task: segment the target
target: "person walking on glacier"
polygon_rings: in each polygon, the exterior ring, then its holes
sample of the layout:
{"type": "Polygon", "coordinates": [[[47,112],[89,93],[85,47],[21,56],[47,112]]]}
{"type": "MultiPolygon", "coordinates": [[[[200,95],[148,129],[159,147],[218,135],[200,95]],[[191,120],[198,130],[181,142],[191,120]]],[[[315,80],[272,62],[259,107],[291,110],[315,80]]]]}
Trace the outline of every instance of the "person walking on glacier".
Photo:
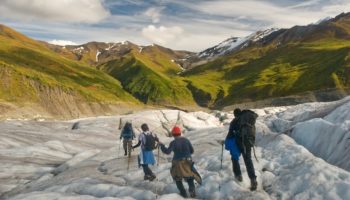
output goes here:
{"type": "Polygon", "coordinates": [[[240,154],[242,154],[251,183],[250,189],[253,191],[257,189],[257,183],[256,176],[252,159],[252,149],[254,145],[255,141],[255,123],[258,116],[256,113],[250,110],[245,110],[241,111],[238,107],[234,111],[235,118],[231,121],[229,129],[227,136],[225,140],[225,148],[230,151],[234,174],[236,179],[242,183],[243,179],[239,163],[240,154]]]}
{"type": "Polygon", "coordinates": [[[124,155],[125,156],[129,154],[130,157],[131,155],[132,141],[135,137],[135,134],[133,130],[132,125],[130,122],[126,122],[123,128],[120,136],[120,140],[123,139],[123,143],[124,155]]]}
{"type": "Polygon", "coordinates": [[[146,180],[153,181],[156,177],[155,175],[149,167],[148,165],[154,165],[155,163],[155,158],[153,152],[153,151],[156,147],[156,141],[158,141],[158,138],[151,133],[147,124],[143,123],[141,126],[142,133],[139,136],[138,140],[138,144],[132,147],[134,149],[140,146],[141,146],[141,150],[139,155],[138,157],[139,165],[142,166],[144,173],[144,180],[146,180]]]}
{"type": "Polygon", "coordinates": [[[181,196],[185,198],[187,197],[187,193],[182,182],[182,179],[185,179],[188,184],[190,197],[194,198],[196,195],[194,181],[195,179],[200,185],[202,181],[199,174],[194,167],[194,163],[192,160],[191,156],[194,152],[193,146],[190,141],[186,138],[181,136],[181,131],[180,127],[176,126],[172,128],[172,135],[174,138],[174,140],[170,142],[168,149],[162,142],[158,142],[163,153],[168,154],[174,151],[172,162],[172,166],[170,171],[171,175],[175,182],[177,187],[180,192],[181,196]]]}

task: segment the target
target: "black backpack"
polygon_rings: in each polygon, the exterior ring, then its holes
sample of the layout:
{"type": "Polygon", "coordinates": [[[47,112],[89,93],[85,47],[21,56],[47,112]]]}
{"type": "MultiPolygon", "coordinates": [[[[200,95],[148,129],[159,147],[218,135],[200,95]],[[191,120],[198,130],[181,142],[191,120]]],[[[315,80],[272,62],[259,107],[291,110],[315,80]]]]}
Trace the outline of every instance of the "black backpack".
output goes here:
{"type": "Polygon", "coordinates": [[[155,136],[151,133],[150,134],[146,134],[142,133],[145,135],[145,142],[144,149],[147,151],[151,151],[157,148],[156,142],[157,140],[155,136]]]}
{"type": "Polygon", "coordinates": [[[258,116],[256,113],[250,110],[243,110],[240,115],[239,117],[238,124],[239,129],[237,134],[238,140],[240,143],[242,141],[245,146],[254,146],[255,140],[256,129],[255,126],[256,120],[258,116]]]}

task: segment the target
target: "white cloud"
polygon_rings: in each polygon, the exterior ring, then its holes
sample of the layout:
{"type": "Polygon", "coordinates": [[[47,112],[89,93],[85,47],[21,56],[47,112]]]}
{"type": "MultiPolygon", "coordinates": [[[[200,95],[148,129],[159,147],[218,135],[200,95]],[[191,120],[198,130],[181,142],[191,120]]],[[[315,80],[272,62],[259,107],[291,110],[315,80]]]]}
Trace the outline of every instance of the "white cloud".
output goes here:
{"type": "Polygon", "coordinates": [[[257,22],[249,22],[259,27],[260,25],[258,21],[269,25],[265,28],[275,27],[282,28],[288,28],[297,25],[306,25],[328,16],[334,16],[345,10],[350,11],[349,4],[344,1],[339,1],[339,4],[333,5],[321,4],[319,0],[312,0],[301,3],[297,3],[294,5],[283,7],[268,1],[247,0],[243,1],[235,1],[235,2],[224,0],[220,0],[216,1],[205,1],[196,4],[190,3],[182,3],[190,8],[209,15],[216,16],[226,17],[235,19],[241,16],[245,16],[249,20],[254,20],[257,22]],[[318,9],[311,10],[306,7],[317,7],[318,9]]]}
{"type": "Polygon", "coordinates": [[[348,1],[344,2],[340,4],[337,4],[326,6],[322,9],[323,12],[333,14],[338,13],[338,14],[342,12],[349,12],[350,10],[350,2],[348,1]]]}
{"type": "Polygon", "coordinates": [[[110,15],[108,11],[104,8],[100,0],[1,0],[0,9],[0,17],[4,18],[27,21],[29,20],[34,21],[57,21],[69,23],[76,22],[91,23],[95,23],[100,21],[110,15]]]}
{"type": "Polygon", "coordinates": [[[194,51],[200,51],[217,44],[230,37],[244,37],[256,31],[273,27],[280,28],[287,28],[297,25],[305,25],[315,22],[328,16],[333,17],[344,11],[350,11],[350,0],[309,0],[305,1],[281,0],[234,0],[196,1],[180,0],[176,1],[160,0],[152,4],[146,1],[130,0],[123,1],[99,0],[0,0],[0,22],[15,28],[36,39],[48,41],[55,39],[74,41],[79,44],[91,41],[114,42],[127,40],[140,45],[147,45],[151,42],[159,44],[170,48],[194,51]],[[87,23],[94,23],[103,20],[99,26],[91,26],[87,23]],[[112,16],[103,6],[103,5],[114,11],[112,16]],[[85,22],[85,23],[70,23],[72,22],[85,22]],[[7,20],[9,17],[16,20],[7,20]],[[130,9],[130,11],[120,9],[130,9]]]}
{"type": "Polygon", "coordinates": [[[160,21],[161,13],[161,11],[165,8],[163,7],[152,7],[148,9],[147,9],[145,13],[144,14],[149,17],[151,17],[153,23],[158,23],[160,21]]]}
{"type": "Polygon", "coordinates": [[[157,27],[153,25],[150,25],[142,29],[142,32],[143,36],[155,43],[163,45],[166,45],[171,42],[178,38],[182,35],[184,31],[181,27],[177,26],[170,27],[160,26],[157,29],[157,27]]]}
{"type": "Polygon", "coordinates": [[[48,43],[56,45],[64,46],[69,45],[77,45],[77,44],[71,41],[63,40],[50,40],[52,41],[48,41],[48,43]]]}
{"type": "Polygon", "coordinates": [[[321,0],[308,0],[310,1],[305,1],[301,3],[287,7],[290,8],[300,8],[312,6],[316,5],[321,2],[319,1],[321,0]]]}

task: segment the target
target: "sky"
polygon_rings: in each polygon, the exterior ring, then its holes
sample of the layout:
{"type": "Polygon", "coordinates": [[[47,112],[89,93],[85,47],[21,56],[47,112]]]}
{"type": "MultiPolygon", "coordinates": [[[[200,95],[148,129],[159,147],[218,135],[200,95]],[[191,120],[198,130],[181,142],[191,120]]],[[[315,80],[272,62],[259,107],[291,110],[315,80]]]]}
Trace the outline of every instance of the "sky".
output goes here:
{"type": "Polygon", "coordinates": [[[341,13],[350,11],[350,0],[214,0],[102,0],[0,0],[0,23],[13,28],[35,39],[63,45],[68,44],[81,44],[92,41],[113,42],[129,41],[141,45],[158,44],[170,48],[178,50],[200,51],[217,44],[230,37],[244,37],[257,31],[269,28],[289,28],[296,25],[307,25],[328,17],[334,17],[341,13]]]}

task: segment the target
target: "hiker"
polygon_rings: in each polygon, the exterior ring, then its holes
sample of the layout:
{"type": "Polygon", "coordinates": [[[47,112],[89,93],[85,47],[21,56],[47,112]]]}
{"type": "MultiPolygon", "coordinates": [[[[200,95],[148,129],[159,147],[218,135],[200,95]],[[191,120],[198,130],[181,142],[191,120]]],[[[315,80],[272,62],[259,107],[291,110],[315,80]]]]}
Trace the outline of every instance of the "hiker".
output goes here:
{"type": "Polygon", "coordinates": [[[153,165],[155,164],[155,160],[154,156],[153,151],[155,144],[156,141],[158,141],[158,138],[151,133],[147,124],[143,123],[141,126],[142,133],[139,135],[138,142],[135,146],[132,147],[133,149],[139,147],[141,144],[141,149],[140,153],[138,157],[139,165],[141,165],[143,169],[144,173],[144,180],[146,180],[153,181],[156,177],[149,167],[149,164],[153,165]]]}
{"type": "Polygon", "coordinates": [[[170,172],[182,197],[186,198],[187,194],[183,184],[182,179],[186,180],[188,184],[190,197],[194,198],[196,195],[195,190],[194,179],[201,184],[201,178],[197,171],[195,170],[194,165],[191,158],[191,154],[193,154],[194,150],[190,141],[186,138],[181,136],[181,130],[177,125],[172,129],[172,133],[174,140],[170,144],[168,149],[163,143],[159,142],[162,152],[166,154],[170,154],[173,150],[174,153],[172,161],[172,166],[170,172]]]}
{"type": "Polygon", "coordinates": [[[128,152],[130,157],[131,153],[132,141],[135,137],[135,135],[133,130],[132,125],[130,122],[126,122],[123,128],[120,136],[120,140],[123,139],[123,143],[124,153],[125,151],[124,156],[126,156],[128,152]]]}
{"type": "Polygon", "coordinates": [[[233,167],[233,171],[236,179],[242,183],[243,179],[239,163],[240,154],[242,154],[251,183],[251,189],[252,191],[257,189],[257,182],[253,163],[251,154],[255,141],[255,121],[258,116],[257,114],[250,110],[245,110],[241,111],[238,107],[234,111],[235,118],[231,121],[229,129],[227,136],[225,140],[225,148],[230,150],[232,163],[233,167]]]}

